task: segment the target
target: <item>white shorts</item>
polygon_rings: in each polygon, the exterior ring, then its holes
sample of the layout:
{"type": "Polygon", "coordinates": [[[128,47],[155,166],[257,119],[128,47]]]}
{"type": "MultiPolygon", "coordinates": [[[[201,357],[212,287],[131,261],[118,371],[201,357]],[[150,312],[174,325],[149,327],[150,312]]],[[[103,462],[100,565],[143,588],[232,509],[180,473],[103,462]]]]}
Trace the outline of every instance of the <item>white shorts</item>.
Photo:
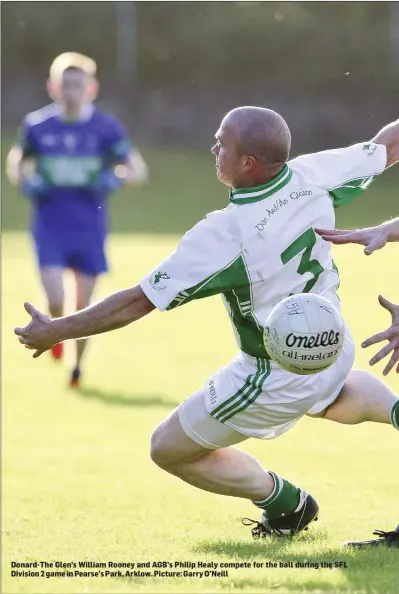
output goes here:
{"type": "Polygon", "coordinates": [[[275,438],[287,431],[307,413],[317,415],[333,403],[338,396],[354,363],[355,345],[347,328],[342,353],[336,362],[329,368],[317,374],[302,376],[285,371],[274,362],[255,358],[241,352],[226,366],[219,370],[207,380],[204,388],[182,403],[178,410],[180,421],[184,430],[189,437],[204,447],[212,448],[225,447],[251,437],[262,439],[270,439],[275,438]]]}

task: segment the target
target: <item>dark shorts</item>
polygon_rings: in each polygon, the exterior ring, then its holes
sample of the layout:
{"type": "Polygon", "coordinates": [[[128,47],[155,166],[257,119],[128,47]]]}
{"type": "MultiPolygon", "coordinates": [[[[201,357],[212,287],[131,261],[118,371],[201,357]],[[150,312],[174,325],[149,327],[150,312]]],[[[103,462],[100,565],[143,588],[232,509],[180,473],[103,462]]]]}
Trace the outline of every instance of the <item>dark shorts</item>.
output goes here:
{"type": "Polygon", "coordinates": [[[88,276],[97,276],[102,273],[107,272],[108,268],[105,252],[105,238],[92,238],[82,245],[69,239],[67,241],[54,237],[39,237],[34,234],[34,242],[39,268],[52,267],[70,268],[88,276]]]}

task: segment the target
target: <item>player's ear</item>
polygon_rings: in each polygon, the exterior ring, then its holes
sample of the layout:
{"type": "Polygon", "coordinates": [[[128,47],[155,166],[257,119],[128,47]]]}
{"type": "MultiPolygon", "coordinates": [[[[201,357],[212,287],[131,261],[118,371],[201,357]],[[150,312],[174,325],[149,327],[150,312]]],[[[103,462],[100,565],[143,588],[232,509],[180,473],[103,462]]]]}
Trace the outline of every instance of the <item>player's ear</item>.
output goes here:
{"type": "Polygon", "coordinates": [[[58,100],[60,97],[59,89],[57,85],[54,82],[54,81],[49,78],[47,81],[46,85],[47,91],[49,95],[52,100],[58,100]]]}
{"type": "Polygon", "coordinates": [[[256,160],[254,156],[250,155],[245,155],[244,165],[246,170],[248,171],[252,171],[256,165],[256,160]]]}
{"type": "Polygon", "coordinates": [[[99,83],[97,79],[95,78],[91,78],[88,83],[87,91],[88,97],[91,101],[93,101],[97,98],[99,91],[99,83]]]}

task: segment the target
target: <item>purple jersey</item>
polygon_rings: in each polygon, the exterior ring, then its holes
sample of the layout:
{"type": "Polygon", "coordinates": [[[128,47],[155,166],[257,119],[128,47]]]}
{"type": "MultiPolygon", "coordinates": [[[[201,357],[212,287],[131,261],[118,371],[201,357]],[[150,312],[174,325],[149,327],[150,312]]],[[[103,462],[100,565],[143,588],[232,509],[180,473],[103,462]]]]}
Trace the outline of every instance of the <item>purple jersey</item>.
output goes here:
{"type": "Polygon", "coordinates": [[[108,221],[106,200],[107,195],[95,187],[96,180],[101,173],[117,164],[126,160],[131,148],[124,126],[113,116],[91,106],[85,108],[79,120],[70,121],[63,119],[60,105],[54,104],[27,115],[22,123],[19,142],[25,158],[33,157],[37,164],[37,172],[41,175],[47,186],[46,190],[34,204],[33,231],[36,237],[50,234],[80,243],[86,243],[93,236],[106,236],[108,221]]]}

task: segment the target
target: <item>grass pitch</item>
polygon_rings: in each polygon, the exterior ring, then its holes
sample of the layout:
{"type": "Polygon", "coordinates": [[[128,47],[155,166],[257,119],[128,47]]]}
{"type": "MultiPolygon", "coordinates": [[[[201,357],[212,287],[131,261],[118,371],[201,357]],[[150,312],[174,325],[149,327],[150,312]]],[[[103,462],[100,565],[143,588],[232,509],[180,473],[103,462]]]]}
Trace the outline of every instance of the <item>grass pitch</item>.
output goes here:
{"type": "MultiPolygon", "coordinates": [[[[398,551],[344,552],[339,546],[344,539],[369,537],[374,528],[391,529],[399,519],[397,472],[398,435],[391,427],[368,424],[349,428],[306,418],[283,437],[269,442],[252,441],[242,446],[266,465],[316,495],[321,507],[320,521],[291,543],[252,542],[249,530],[240,524],[241,516],[257,517],[257,511],[249,502],[204,493],[162,472],[149,460],[148,445],[152,428],[236,351],[226,314],[218,298],[200,301],[169,313],[155,312],[132,327],[93,339],[88,352],[82,393],[66,390],[67,367],[52,362],[48,355],[34,361],[12,335],[13,326],[28,320],[21,305],[25,299],[42,304],[31,260],[30,246],[25,234],[6,233],[3,242],[3,587],[4,593],[225,592],[361,592],[398,593],[398,551]],[[251,562],[252,568],[228,569],[228,577],[134,577],[82,578],[11,577],[11,561],[76,562],[85,560],[99,562],[215,562],[251,562]],[[321,563],[345,562],[347,567],[321,568],[321,563]],[[312,563],[312,568],[295,568],[295,563],[312,563]],[[266,562],[277,562],[278,567],[265,568],[266,562]]],[[[393,299],[397,290],[395,248],[391,246],[367,260],[356,246],[335,250],[342,279],[341,299],[357,342],[387,325],[388,318],[376,302],[377,290],[393,299]]],[[[102,281],[97,295],[134,283],[174,247],[177,237],[115,236],[111,242],[112,275],[102,281]]],[[[371,353],[359,349],[356,364],[364,368],[371,353]]],[[[387,380],[392,388],[399,387],[396,374],[387,380]]],[[[54,566],[44,571],[62,571],[54,566]]]]}

